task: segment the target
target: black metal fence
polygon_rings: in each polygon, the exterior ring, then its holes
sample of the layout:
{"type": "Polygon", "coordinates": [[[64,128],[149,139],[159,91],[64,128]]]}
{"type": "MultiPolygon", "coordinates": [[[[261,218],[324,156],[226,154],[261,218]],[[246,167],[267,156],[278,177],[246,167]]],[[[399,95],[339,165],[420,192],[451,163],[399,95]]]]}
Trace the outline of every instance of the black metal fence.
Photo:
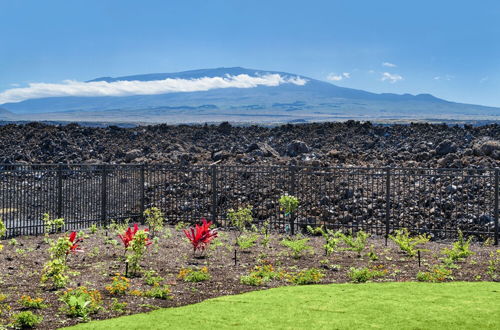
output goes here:
{"type": "Polygon", "coordinates": [[[228,225],[226,214],[228,209],[251,204],[255,221],[260,222],[267,220],[277,229],[282,230],[286,227],[294,231],[307,225],[326,225],[330,227],[367,231],[379,235],[386,235],[395,229],[406,227],[413,231],[431,233],[437,240],[455,236],[458,229],[485,239],[489,237],[498,242],[499,169],[448,169],[331,167],[202,165],[185,167],[165,165],[14,165],[0,165],[0,215],[7,227],[9,236],[44,233],[42,215],[48,212],[51,216],[64,218],[66,230],[85,228],[92,224],[103,225],[109,224],[111,220],[138,219],[146,208],[154,206],[161,208],[169,222],[195,222],[204,216],[221,226],[228,225]],[[290,219],[279,210],[278,198],[286,193],[298,196],[301,208],[290,219]]]}

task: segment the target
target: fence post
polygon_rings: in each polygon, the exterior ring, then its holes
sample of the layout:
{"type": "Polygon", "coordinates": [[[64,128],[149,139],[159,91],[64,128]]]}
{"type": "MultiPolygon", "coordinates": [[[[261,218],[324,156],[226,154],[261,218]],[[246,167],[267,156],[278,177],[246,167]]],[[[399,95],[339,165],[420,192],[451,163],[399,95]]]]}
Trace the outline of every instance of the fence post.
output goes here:
{"type": "Polygon", "coordinates": [[[219,226],[217,219],[217,164],[216,166],[215,164],[211,166],[211,176],[212,196],[211,208],[212,218],[212,223],[213,223],[217,226],[219,226]]]}
{"type": "MultiPolygon", "coordinates": [[[[290,174],[290,182],[289,193],[294,196],[295,196],[296,186],[296,169],[295,165],[291,165],[289,166],[290,174]]],[[[291,235],[295,235],[295,224],[294,226],[295,218],[295,212],[290,213],[290,223],[289,221],[291,235]]]]}
{"type": "Polygon", "coordinates": [[[62,195],[63,177],[62,179],[63,168],[62,164],[59,164],[57,168],[57,203],[56,218],[62,218],[62,210],[63,204],[62,195]]]}
{"type": "Polygon", "coordinates": [[[140,219],[142,224],[144,224],[145,220],[144,216],[145,206],[145,164],[140,165],[140,219]]]}
{"type": "Polygon", "coordinates": [[[107,225],[107,176],[107,172],[106,165],[101,165],[101,226],[103,226],[107,225]]]}
{"type": "Polygon", "coordinates": [[[391,209],[390,200],[390,186],[391,168],[387,166],[386,171],[386,204],[385,225],[385,245],[386,247],[388,243],[388,239],[390,228],[390,207],[391,209]]]}
{"type": "Polygon", "coordinates": [[[495,172],[495,196],[494,217],[495,221],[494,228],[495,233],[494,244],[498,246],[499,240],[499,175],[500,169],[496,167],[495,172]]]}

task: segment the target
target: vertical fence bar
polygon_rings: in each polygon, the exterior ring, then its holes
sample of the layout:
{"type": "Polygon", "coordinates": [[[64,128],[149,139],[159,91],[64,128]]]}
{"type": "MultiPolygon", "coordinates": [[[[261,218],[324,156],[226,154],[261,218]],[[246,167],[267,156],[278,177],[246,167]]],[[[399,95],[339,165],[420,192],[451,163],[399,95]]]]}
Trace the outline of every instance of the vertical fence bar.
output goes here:
{"type": "Polygon", "coordinates": [[[385,225],[385,245],[386,247],[388,243],[388,239],[390,228],[390,206],[391,208],[390,199],[390,190],[391,170],[389,166],[386,170],[386,204],[385,225]]]}
{"type": "Polygon", "coordinates": [[[63,198],[62,194],[63,188],[63,176],[62,178],[63,170],[63,165],[59,164],[57,168],[57,202],[56,217],[58,218],[62,218],[63,198]]]}
{"type": "Polygon", "coordinates": [[[101,226],[103,226],[107,225],[107,174],[107,170],[106,165],[102,165],[101,168],[101,226]]]}
{"type": "Polygon", "coordinates": [[[499,240],[499,175],[500,169],[496,167],[495,172],[495,196],[494,217],[495,221],[494,228],[495,233],[494,244],[498,246],[499,240]]]}
{"type": "MultiPolygon", "coordinates": [[[[296,186],[296,166],[294,165],[290,165],[289,168],[290,174],[289,193],[294,196],[295,196],[296,186]]],[[[295,228],[294,224],[295,220],[295,212],[290,213],[290,223],[289,221],[291,235],[295,235],[295,228]]]]}
{"type": "Polygon", "coordinates": [[[211,168],[211,178],[212,194],[211,209],[212,217],[212,221],[216,226],[220,225],[218,224],[217,215],[217,165],[212,165],[211,168]]]}
{"type": "Polygon", "coordinates": [[[140,217],[141,223],[143,223],[144,225],[145,220],[144,216],[145,206],[145,175],[146,165],[142,164],[140,168],[140,217]]]}

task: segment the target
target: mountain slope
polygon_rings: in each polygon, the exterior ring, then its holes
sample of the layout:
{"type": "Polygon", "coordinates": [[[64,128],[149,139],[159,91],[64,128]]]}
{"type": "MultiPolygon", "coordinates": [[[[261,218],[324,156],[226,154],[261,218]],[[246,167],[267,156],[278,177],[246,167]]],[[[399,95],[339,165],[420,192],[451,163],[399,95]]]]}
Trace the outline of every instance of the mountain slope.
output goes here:
{"type": "Polygon", "coordinates": [[[234,67],[186,71],[175,73],[162,73],[117,77],[102,77],[87,82],[150,81],[169,79],[197,79],[207,77],[217,77],[236,76],[244,74],[253,77],[260,77],[270,74],[277,74],[286,78],[301,78],[307,81],[304,85],[289,83],[283,83],[277,86],[261,86],[249,88],[222,88],[191,92],[178,92],[150,95],[111,96],[91,97],[56,97],[32,99],[16,103],[6,103],[0,106],[14,113],[21,119],[45,120],[83,120],[136,121],[157,122],[161,121],[178,122],[195,122],[228,120],[239,121],[313,121],[347,119],[372,119],[376,118],[407,119],[442,118],[455,119],[480,119],[499,120],[500,109],[496,108],[454,103],[437,98],[429,94],[412,95],[408,94],[399,95],[387,93],[377,94],[355,89],[341,87],[325,82],[302,76],[283,72],[257,70],[234,67]]]}

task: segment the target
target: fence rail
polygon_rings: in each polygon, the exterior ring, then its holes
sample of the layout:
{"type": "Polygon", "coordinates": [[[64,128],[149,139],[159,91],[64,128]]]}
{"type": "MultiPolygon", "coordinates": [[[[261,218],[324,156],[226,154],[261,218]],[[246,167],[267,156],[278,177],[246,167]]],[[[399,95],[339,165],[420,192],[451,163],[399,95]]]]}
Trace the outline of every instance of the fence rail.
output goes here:
{"type": "Polygon", "coordinates": [[[267,220],[277,229],[296,229],[310,225],[325,225],[335,228],[363,229],[372,233],[386,236],[393,230],[405,227],[417,232],[431,233],[437,239],[453,237],[458,229],[485,238],[493,238],[498,245],[499,233],[499,169],[470,169],[388,168],[274,166],[198,165],[186,166],[160,165],[46,165],[0,164],[0,216],[6,224],[9,236],[39,234],[45,232],[41,217],[45,213],[65,219],[66,230],[85,228],[93,224],[106,225],[112,220],[140,218],[146,208],[157,206],[164,212],[167,220],[173,223],[180,221],[194,222],[203,217],[209,218],[220,226],[228,225],[226,215],[227,209],[247,205],[253,206],[253,216],[258,223],[267,220]],[[278,199],[285,192],[299,197],[300,207],[290,220],[279,211],[278,199]]]}

